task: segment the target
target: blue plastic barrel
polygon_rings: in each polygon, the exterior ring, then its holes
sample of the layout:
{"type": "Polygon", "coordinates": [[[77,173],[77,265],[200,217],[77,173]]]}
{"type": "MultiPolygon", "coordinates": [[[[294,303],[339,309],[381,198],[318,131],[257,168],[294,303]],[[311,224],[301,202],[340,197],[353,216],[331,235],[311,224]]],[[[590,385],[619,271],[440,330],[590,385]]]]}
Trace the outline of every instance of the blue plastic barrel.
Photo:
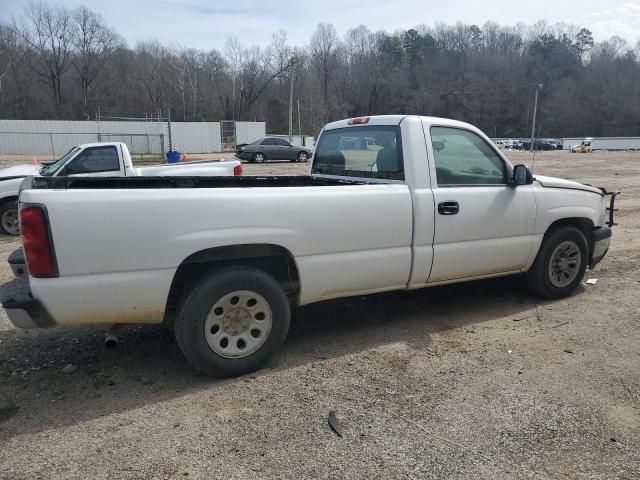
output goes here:
{"type": "Polygon", "coordinates": [[[181,153],[177,151],[170,151],[166,153],[168,163],[179,163],[181,158],[181,153]]]}

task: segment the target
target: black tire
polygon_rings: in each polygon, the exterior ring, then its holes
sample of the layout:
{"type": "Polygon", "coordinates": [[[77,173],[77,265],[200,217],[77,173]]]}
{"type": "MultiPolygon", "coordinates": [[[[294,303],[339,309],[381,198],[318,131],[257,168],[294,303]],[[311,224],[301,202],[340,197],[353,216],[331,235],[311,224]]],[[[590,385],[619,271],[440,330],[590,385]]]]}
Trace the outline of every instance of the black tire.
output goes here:
{"type": "Polygon", "coordinates": [[[532,266],[526,275],[528,287],[531,292],[541,297],[549,299],[556,299],[569,296],[581,282],[587,267],[589,251],[588,243],[583,232],[573,226],[561,226],[551,230],[546,234],[539,252],[532,266]],[[550,271],[550,263],[554,260],[553,256],[555,251],[561,244],[576,246],[580,253],[580,259],[576,261],[575,278],[569,277],[570,282],[566,285],[559,286],[555,284],[550,271]]]}
{"type": "Polygon", "coordinates": [[[299,151],[296,157],[296,161],[302,163],[307,162],[309,157],[307,152],[303,151],[299,151]]]}
{"type": "Polygon", "coordinates": [[[255,163],[264,163],[265,159],[266,161],[266,156],[261,152],[257,152],[253,155],[252,160],[252,162],[255,163]]]}
{"type": "Polygon", "coordinates": [[[17,199],[10,199],[0,204],[0,231],[5,234],[13,236],[16,236],[20,234],[17,222],[18,210],[18,203],[17,199]],[[11,224],[11,228],[9,228],[9,221],[11,224]]]}
{"type": "Polygon", "coordinates": [[[179,347],[187,359],[197,370],[214,377],[232,377],[252,372],[260,368],[285,340],[290,326],[290,306],[285,293],[279,283],[270,275],[258,269],[247,267],[232,267],[215,271],[207,275],[197,283],[185,297],[178,311],[175,322],[175,334],[179,347]],[[205,333],[207,317],[218,300],[237,290],[256,292],[267,301],[272,313],[272,322],[268,335],[259,348],[249,355],[239,358],[227,358],[215,352],[208,342],[205,333]]]}

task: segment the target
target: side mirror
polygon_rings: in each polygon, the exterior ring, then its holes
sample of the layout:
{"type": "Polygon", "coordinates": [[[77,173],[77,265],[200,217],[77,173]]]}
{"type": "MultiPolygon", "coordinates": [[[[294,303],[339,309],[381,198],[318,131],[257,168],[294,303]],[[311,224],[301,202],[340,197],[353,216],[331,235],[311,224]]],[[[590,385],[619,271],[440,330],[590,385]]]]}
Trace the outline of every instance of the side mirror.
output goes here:
{"type": "Polygon", "coordinates": [[[526,165],[522,164],[519,164],[514,167],[513,171],[513,175],[509,182],[509,186],[516,187],[522,185],[529,185],[533,183],[533,175],[526,165]]]}

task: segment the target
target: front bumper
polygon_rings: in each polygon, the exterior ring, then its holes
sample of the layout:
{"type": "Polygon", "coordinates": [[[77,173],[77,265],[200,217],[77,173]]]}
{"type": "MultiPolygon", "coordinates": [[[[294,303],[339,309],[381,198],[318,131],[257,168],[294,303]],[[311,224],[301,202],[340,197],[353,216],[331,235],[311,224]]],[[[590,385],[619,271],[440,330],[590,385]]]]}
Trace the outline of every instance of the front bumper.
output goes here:
{"type": "Polygon", "coordinates": [[[10,320],[16,327],[24,329],[41,328],[47,328],[55,326],[55,322],[51,316],[39,301],[32,296],[27,275],[17,278],[0,286],[0,302],[4,308],[10,320]]]}
{"type": "Polygon", "coordinates": [[[593,239],[593,246],[589,265],[591,269],[602,260],[608,251],[612,234],[611,228],[607,227],[597,227],[592,231],[593,239]]]}

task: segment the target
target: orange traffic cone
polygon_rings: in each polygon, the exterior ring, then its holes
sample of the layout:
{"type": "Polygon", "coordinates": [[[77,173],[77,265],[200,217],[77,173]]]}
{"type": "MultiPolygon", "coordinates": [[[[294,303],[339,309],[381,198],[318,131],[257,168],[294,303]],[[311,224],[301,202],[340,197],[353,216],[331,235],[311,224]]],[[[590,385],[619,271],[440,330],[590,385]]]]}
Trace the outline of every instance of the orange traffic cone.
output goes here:
{"type": "Polygon", "coordinates": [[[183,152],[181,156],[181,161],[187,161],[188,157],[187,158],[187,153],[185,152],[183,152]]]}

